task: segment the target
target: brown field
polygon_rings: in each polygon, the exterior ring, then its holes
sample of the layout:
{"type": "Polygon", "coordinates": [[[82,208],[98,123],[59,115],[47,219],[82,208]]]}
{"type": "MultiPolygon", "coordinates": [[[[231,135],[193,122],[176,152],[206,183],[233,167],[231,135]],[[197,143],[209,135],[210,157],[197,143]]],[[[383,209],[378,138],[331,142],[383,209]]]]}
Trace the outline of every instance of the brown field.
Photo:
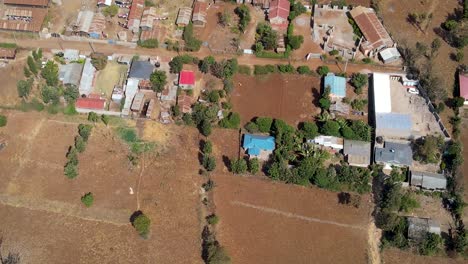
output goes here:
{"type": "Polygon", "coordinates": [[[220,218],[218,226],[218,237],[222,245],[224,245],[230,254],[234,263],[367,263],[367,232],[369,208],[368,197],[364,197],[362,207],[358,209],[338,204],[336,193],[329,192],[315,188],[308,188],[290,185],[252,177],[248,178],[229,174],[216,174],[214,180],[216,184],[214,200],[216,205],[216,211],[220,218]]]}
{"type": "Polygon", "coordinates": [[[113,128],[98,124],[94,128],[85,152],[79,155],[79,176],[73,180],[66,179],[63,173],[67,148],[73,141],[80,118],[67,120],[62,116],[48,116],[42,113],[4,112],[8,117],[8,124],[0,132],[8,141],[7,147],[0,152],[0,226],[0,230],[5,239],[5,249],[19,252],[24,263],[135,263],[200,263],[202,218],[199,191],[202,179],[197,174],[199,165],[196,156],[199,140],[197,130],[188,128],[182,133],[175,127],[162,126],[152,129],[172,138],[156,141],[156,152],[144,156],[137,167],[132,167],[127,159],[128,147],[115,135],[113,128]],[[146,240],[140,239],[129,223],[129,216],[139,208],[152,219],[150,238],[146,240]],[[93,192],[96,202],[89,209],[81,205],[80,198],[85,192],[93,192]],[[128,192],[133,187],[134,195],[128,192]]]}
{"type": "Polygon", "coordinates": [[[305,120],[309,120],[321,111],[314,105],[314,101],[319,99],[320,82],[319,78],[309,76],[272,74],[263,76],[250,76],[238,74],[234,79],[234,90],[231,97],[234,111],[238,112],[241,116],[241,121],[244,125],[253,118],[259,116],[268,116],[282,119],[293,125],[305,120]]]}
{"type": "Polygon", "coordinates": [[[460,259],[452,259],[448,257],[431,257],[414,254],[408,251],[403,251],[396,249],[386,249],[383,253],[383,263],[386,264],[459,264],[466,263],[466,260],[460,259]]]}
{"type": "MultiPolygon", "coordinates": [[[[349,5],[351,5],[355,6],[360,5],[369,7],[371,2],[371,0],[348,0],[345,2],[349,5]]],[[[319,0],[318,3],[321,4],[328,4],[331,2],[328,0],[319,0]]]]}
{"type": "Polygon", "coordinates": [[[2,85],[0,88],[0,106],[11,106],[15,105],[20,102],[16,86],[17,81],[24,78],[23,68],[26,64],[26,59],[29,52],[23,51],[17,52],[17,57],[16,61],[8,63],[10,64],[4,68],[0,68],[0,78],[2,81],[2,85]]]}

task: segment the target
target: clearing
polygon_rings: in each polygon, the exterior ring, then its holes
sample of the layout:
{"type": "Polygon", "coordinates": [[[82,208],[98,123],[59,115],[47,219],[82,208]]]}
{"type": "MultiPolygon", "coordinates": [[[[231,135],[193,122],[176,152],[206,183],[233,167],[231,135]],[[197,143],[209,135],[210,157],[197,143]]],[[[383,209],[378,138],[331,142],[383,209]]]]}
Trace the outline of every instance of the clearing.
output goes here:
{"type": "Polygon", "coordinates": [[[104,95],[108,98],[110,98],[112,94],[113,89],[115,85],[122,85],[125,81],[126,76],[128,69],[128,65],[120,64],[115,61],[109,61],[104,69],[98,72],[96,79],[96,84],[95,84],[93,92],[99,94],[104,95]]]}
{"type": "Polygon", "coordinates": [[[293,125],[297,125],[300,121],[312,120],[314,116],[320,112],[320,108],[315,105],[320,96],[320,79],[316,77],[293,74],[275,74],[256,76],[252,76],[237,74],[234,78],[234,89],[231,98],[233,105],[233,111],[240,113],[242,125],[248,122],[253,118],[260,116],[267,116],[282,119],[293,125]]]}

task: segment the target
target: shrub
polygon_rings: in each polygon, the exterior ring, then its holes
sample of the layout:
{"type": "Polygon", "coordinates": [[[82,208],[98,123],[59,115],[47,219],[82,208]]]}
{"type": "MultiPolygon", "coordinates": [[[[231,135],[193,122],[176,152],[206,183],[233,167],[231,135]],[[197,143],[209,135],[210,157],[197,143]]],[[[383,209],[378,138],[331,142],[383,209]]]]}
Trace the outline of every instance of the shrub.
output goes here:
{"type": "Polygon", "coordinates": [[[78,176],[78,172],[77,165],[73,164],[70,162],[69,162],[65,165],[64,170],[64,174],[67,178],[72,179],[78,176]]]}
{"type": "Polygon", "coordinates": [[[416,208],[419,208],[420,206],[419,202],[415,199],[414,198],[411,194],[407,193],[408,194],[403,195],[401,199],[400,209],[399,209],[400,211],[409,212],[416,208]]]}
{"type": "Polygon", "coordinates": [[[295,73],[295,70],[293,66],[289,64],[285,65],[277,65],[277,68],[280,73],[295,73]]]}
{"type": "Polygon", "coordinates": [[[338,55],[339,53],[339,51],[337,50],[333,50],[329,52],[329,55],[334,56],[338,55]]]}
{"type": "Polygon", "coordinates": [[[365,74],[358,73],[354,73],[351,78],[351,84],[356,88],[361,88],[366,85],[367,85],[368,81],[368,76],[365,74]]]}
{"type": "Polygon", "coordinates": [[[362,59],[362,62],[366,63],[364,64],[369,64],[373,61],[369,58],[366,58],[362,59]]]}
{"type": "Polygon", "coordinates": [[[216,161],[214,157],[210,155],[204,155],[203,157],[202,164],[204,168],[208,171],[213,171],[216,167],[216,161]]]}
{"type": "Polygon", "coordinates": [[[102,70],[106,67],[107,63],[107,56],[103,55],[105,54],[97,53],[92,53],[91,56],[91,62],[94,67],[98,70],[102,70]]]}
{"type": "Polygon", "coordinates": [[[210,141],[204,141],[203,144],[203,154],[211,154],[212,152],[212,142],[210,141]]]}
{"type": "Polygon", "coordinates": [[[99,121],[99,116],[94,112],[89,112],[88,117],[88,121],[94,122],[94,123],[99,121]]]}
{"type": "Polygon", "coordinates": [[[223,82],[223,90],[228,94],[230,94],[232,92],[234,85],[233,86],[233,81],[230,79],[224,79],[223,82]]]}
{"type": "Polygon", "coordinates": [[[307,66],[301,66],[297,67],[297,72],[300,74],[311,74],[311,71],[309,67],[307,66]]]}
{"type": "Polygon", "coordinates": [[[251,174],[256,174],[260,169],[260,164],[258,159],[257,158],[253,158],[249,160],[248,165],[248,169],[251,174]]]}
{"type": "Polygon", "coordinates": [[[258,129],[261,133],[269,133],[271,129],[273,123],[273,119],[269,117],[257,117],[255,120],[256,125],[257,123],[258,129]]]}
{"type": "Polygon", "coordinates": [[[254,133],[255,133],[259,131],[259,129],[256,123],[254,122],[249,122],[245,125],[245,129],[249,131],[247,132],[254,133]]]}
{"type": "Polygon", "coordinates": [[[141,237],[146,237],[149,233],[150,229],[151,221],[144,213],[140,212],[139,212],[137,216],[133,219],[132,224],[141,237]]]}
{"type": "Polygon", "coordinates": [[[328,74],[329,73],[329,69],[328,66],[320,66],[317,68],[317,72],[320,76],[324,76],[328,74]]]}
{"type": "Polygon", "coordinates": [[[427,232],[425,239],[423,241],[420,245],[419,249],[421,254],[424,255],[432,256],[436,254],[440,249],[443,243],[443,240],[441,236],[437,234],[427,232]]]}
{"type": "Polygon", "coordinates": [[[319,104],[322,109],[328,110],[330,108],[331,104],[331,100],[327,98],[322,98],[319,100],[319,104]]]}
{"type": "Polygon", "coordinates": [[[93,203],[94,201],[94,197],[92,193],[90,192],[87,193],[81,197],[81,201],[86,207],[90,207],[93,203]]]}
{"type": "Polygon", "coordinates": [[[0,115],[0,127],[2,127],[6,126],[7,122],[7,117],[4,115],[0,115]]]}
{"type": "Polygon", "coordinates": [[[250,66],[246,65],[239,65],[238,67],[238,71],[240,74],[251,75],[251,70],[250,66]]]}
{"type": "Polygon", "coordinates": [[[212,127],[210,121],[206,120],[203,120],[201,124],[200,130],[203,135],[207,137],[208,136],[210,135],[212,131],[212,127]]]}
{"type": "Polygon", "coordinates": [[[340,137],[340,126],[336,121],[328,120],[320,127],[320,133],[324,135],[326,135],[340,137]]]}
{"type": "Polygon", "coordinates": [[[167,83],[167,79],[166,72],[164,71],[157,70],[153,72],[150,77],[150,81],[152,86],[153,91],[157,92],[161,92],[163,91],[165,86],[167,83]]]}
{"type": "Polygon", "coordinates": [[[242,174],[246,172],[248,168],[247,163],[243,158],[239,159],[231,160],[230,164],[231,166],[231,171],[236,174],[242,174]]]}
{"type": "Polygon", "coordinates": [[[318,134],[318,127],[315,123],[311,122],[302,122],[300,126],[300,130],[305,138],[307,139],[311,139],[315,138],[318,134]]]}
{"type": "Polygon", "coordinates": [[[110,117],[108,115],[102,114],[101,117],[102,122],[107,126],[110,120],[110,117]]]}
{"type": "Polygon", "coordinates": [[[79,113],[76,110],[75,105],[74,103],[70,103],[63,109],[63,113],[66,115],[75,115],[79,113]]]}
{"type": "Polygon", "coordinates": [[[213,214],[212,214],[208,216],[207,215],[206,219],[208,223],[208,224],[212,225],[216,225],[219,221],[219,217],[217,215],[213,214]]]}
{"type": "Polygon", "coordinates": [[[109,16],[112,17],[116,16],[119,10],[119,8],[116,4],[112,4],[112,5],[107,7],[102,10],[102,12],[105,16],[109,16]]]}
{"type": "Polygon", "coordinates": [[[118,133],[121,139],[125,141],[127,143],[133,143],[138,141],[138,137],[135,130],[131,128],[125,128],[122,127],[118,128],[118,133]]]}
{"type": "Polygon", "coordinates": [[[80,153],[84,152],[86,148],[86,142],[83,138],[83,137],[79,135],[75,137],[75,143],[74,145],[76,150],[80,153]]]}
{"type": "Polygon", "coordinates": [[[208,100],[213,103],[218,103],[218,102],[220,98],[219,93],[217,90],[213,90],[209,92],[207,98],[208,96],[208,100]]]}
{"type": "Polygon", "coordinates": [[[142,41],[140,40],[137,42],[138,46],[145,48],[157,48],[159,45],[159,43],[157,39],[149,39],[142,41]]]}
{"type": "Polygon", "coordinates": [[[258,65],[254,65],[254,75],[262,75],[276,72],[276,67],[272,65],[264,65],[266,66],[258,65]]]}
{"type": "Polygon", "coordinates": [[[240,116],[238,113],[232,112],[230,113],[229,113],[227,117],[223,118],[220,122],[220,126],[224,128],[233,129],[235,129],[239,127],[240,123],[240,116]]]}

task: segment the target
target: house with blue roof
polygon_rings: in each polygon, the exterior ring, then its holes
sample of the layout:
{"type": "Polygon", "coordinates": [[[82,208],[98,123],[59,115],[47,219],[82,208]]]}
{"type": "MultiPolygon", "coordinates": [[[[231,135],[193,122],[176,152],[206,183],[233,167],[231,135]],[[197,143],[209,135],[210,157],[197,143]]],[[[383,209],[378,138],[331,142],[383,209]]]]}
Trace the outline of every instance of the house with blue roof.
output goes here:
{"type": "Polygon", "coordinates": [[[346,78],[339,76],[334,75],[336,74],[330,73],[324,77],[324,88],[329,87],[330,87],[330,95],[331,99],[340,99],[346,97],[346,78]]]}
{"type": "Polygon", "coordinates": [[[243,141],[243,146],[242,146],[247,153],[250,157],[255,157],[263,160],[267,160],[270,154],[274,151],[275,147],[275,138],[271,136],[256,135],[250,134],[244,134],[243,141]]]}

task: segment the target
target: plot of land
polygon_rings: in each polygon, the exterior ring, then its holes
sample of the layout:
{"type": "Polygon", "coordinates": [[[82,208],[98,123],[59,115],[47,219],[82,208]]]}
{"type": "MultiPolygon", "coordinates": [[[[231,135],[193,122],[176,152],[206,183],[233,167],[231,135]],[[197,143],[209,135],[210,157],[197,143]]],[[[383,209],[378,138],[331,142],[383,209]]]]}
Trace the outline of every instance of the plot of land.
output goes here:
{"type": "Polygon", "coordinates": [[[319,113],[320,109],[313,104],[319,97],[320,80],[315,77],[295,75],[289,75],[271,74],[273,75],[258,76],[236,75],[234,79],[234,90],[231,99],[234,107],[234,111],[239,112],[241,116],[241,121],[243,124],[258,116],[268,116],[282,119],[293,125],[305,120],[311,120],[313,116],[319,113]]]}
{"type": "Polygon", "coordinates": [[[396,249],[387,249],[389,250],[384,250],[383,255],[383,263],[394,264],[459,264],[466,263],[466,261],[462,259],[453,259],[446,257],[432,257],[424,256],[413,254],[408,251],[403,251],[396,249]]]}
{"type": "Polygon", "coordinates": [[[174,127],[161,126],[158,131],[171,139],[156,141],[156,150],[141,157],[138,166],[132,166],[127,157],[129,149],[114,132],[114,128],[99,124],[94,127],[85,151],[79,155],[79,177],[69,181],[63,174],[63,167],[66,161],[65,156],[69,145],[73,144],[80,118],[67,120],[61,115],[51,117],[41,113],[6,112],[9,124],[0,131],[7,139],[7,147],[0,151],[0,216],[0,229],[6,241],[5,248],[21,253],[21,259],[26,263],[136,263],[188,263],[201,263],[200,252],[200,241],[202,222],[200,211],[201,202],[199,192],[202,179],[197,174],[199,165],[197,159],[198,141],[198,131],[189,128],[182,133],[174,127]],[[129,216],[137,209],[143,210],[152,220],[150,239],[140,239],[129,223],[129,216]],[[79,199],[85,192],[93,192],[96,201],[91,208],[84,208],[79,199]]]}
{"type": "Polygon", "coordinates": [[[96,82],[93,93],[103,94],[107,97],[111,97],[113,89],[115,85],[119,85],[124,83],[126,74],[128,70],[128,66],[118,63],[114,61],[109,61],[106,67],[101,71],[97,73],[96,82]]]}
{"type": "Polygon", "coordinates": [[[218,237],[232,257],[234,263],[366,263],[368,213],[369,209],[368,197],[363,197],[363,206],[358,209],[337,204],[337,197],[335,193],[279,183],[253,178],[248,178],[231,175],[216,174],[215,200],[217,213],[220,217],[220,222],[218,230],[218,237]]]}

